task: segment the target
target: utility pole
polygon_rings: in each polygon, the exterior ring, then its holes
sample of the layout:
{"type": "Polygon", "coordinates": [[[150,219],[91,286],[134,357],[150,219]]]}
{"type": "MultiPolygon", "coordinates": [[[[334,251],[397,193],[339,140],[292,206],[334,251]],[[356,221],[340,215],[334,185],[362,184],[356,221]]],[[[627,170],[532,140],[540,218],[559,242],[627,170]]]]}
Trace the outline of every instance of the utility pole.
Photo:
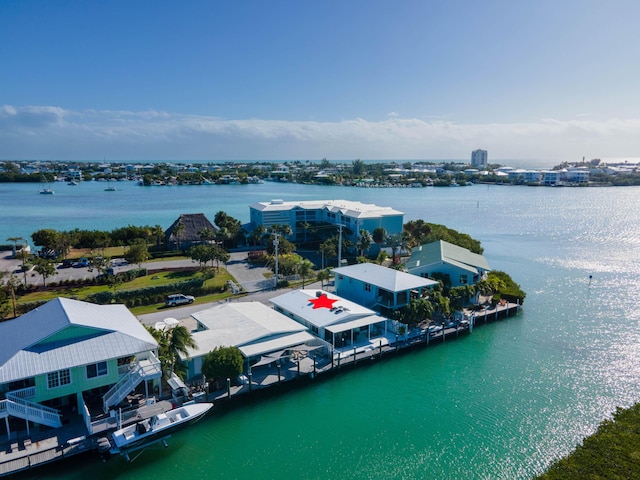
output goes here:
{"type": "Polygon", "coordinates": [[[341,261],[342,247],[342,229],[343,225],[341,224],[337,227],[339,227],[339,231],[338,250],[338,267],[339,269],[342,265],[341,261]]]}
{"type": "Polygon", "coordinates": [[[278,281],[278,253],[279,237],[278,239],[279,234],[275,233],[274,235],[275,237],[273,242],[275,251],[275,284],[274,288],[277,289],[278,281]]]}

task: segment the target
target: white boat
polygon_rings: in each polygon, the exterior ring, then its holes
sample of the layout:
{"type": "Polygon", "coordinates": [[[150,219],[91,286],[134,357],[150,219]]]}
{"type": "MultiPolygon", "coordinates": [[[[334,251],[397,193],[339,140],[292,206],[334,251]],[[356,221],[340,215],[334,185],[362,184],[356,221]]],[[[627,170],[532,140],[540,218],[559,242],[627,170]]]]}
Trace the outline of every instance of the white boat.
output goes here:
{"type": "Polygon", "coordinates": [[[200,419],[213,407],[213,403],[193,403],[184,405],[163,413],[158,414],[138,422],[115,431],[111,435],[112,440],[110,453],[114,454],[118,453],[128,458],[128,453],[145,447],[150,444],[160,441],[169,436],[171,432],[183,427],[200,419]]]}

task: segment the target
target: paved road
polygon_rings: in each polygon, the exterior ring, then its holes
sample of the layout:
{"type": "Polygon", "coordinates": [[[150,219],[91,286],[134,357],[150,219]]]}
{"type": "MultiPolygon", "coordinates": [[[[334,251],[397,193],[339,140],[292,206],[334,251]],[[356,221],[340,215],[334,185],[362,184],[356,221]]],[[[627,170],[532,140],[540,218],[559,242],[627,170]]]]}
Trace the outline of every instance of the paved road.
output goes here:
{"type": "MultiPolygon", "coordinates": [[[[277,295],[281,295],[291,289],[280,289],[276,290],[272,288],[273,280],[265,279],[265,274],[271,271],[264,267],[256,267],[249,264],[246,252],[232,252],[226,266],[227,270],[234,278],[238,284],[245,286],[245,290],[251,293],[228,301],[258,301],[270,306],[269,299],[277,295]]],[[[145,324],[152,325],[167,318],[175,318],[194,328],[189,322],[195,322],[190,318],[191,314],[221,303],[217,302],[162,309],[158,312],[137,317],[145,324]]],[[[69,279],[92,278],[99,274],[95,270],[91,271],[87,267],[58,269],[55,275],[47,279],[47,282],[69,279]]],[[[160,269],[184,267],[192,267],[196,265],[190,259],[176,260],[144,263],[142,266],[149,269],[160,269]]],[[[13,272],[21,266],[21,261],[9,258],[8,255],[0,258],[0,271],[7,272],[13,272]]],[[[27,284],[42,285],[42,277],[34,272],[27,272],[27,284]]],[[[114,265],[115,273],[137,268],[137,265],[129,265],[125,263],[114,265]]],[[[320,288],[320,282],[309,284],[305,288],[320,288]]],[[[22,282],[23,273],[16,274],[22,282]]]]}
{"type": "MultiPolygon", "coordinates": [[[[239,284],[254,284],[260,281],[266,281],[264,274],[271,270],[261,267],[252,267],[247,261],[247,252],[235,252],[230,254],[230,259],[226,266],[229,272],[239,284]]],[[[97,270],[84,267],[77,268],[73,267],[62,269],[58,263],[54,276],[47,278],[47,283],[75,279],[82,279],[87,280],[95,277],[100,274],[97,270]]],[[[160,270],[169,268],[190,267],[198,266],[190,259],[181,259],[183,260],[158,261],[143,263],[142,267],[151,270],[160,270]]],[[[23,272],[18,273],[22,263],[20,259],[12,259],[9,251],[0,258],[0,272],[13,273],[23,282],[25,277],[23,272]]],[[[34,285],[42,285],[43,281],[42,276],[32,270],[25,273],[27,284],[34,285]]],[[[113,263],[114,273],[118,273],[139,267],[136,265],[129,265],[123,260],[117,259],[113,263]]]]}

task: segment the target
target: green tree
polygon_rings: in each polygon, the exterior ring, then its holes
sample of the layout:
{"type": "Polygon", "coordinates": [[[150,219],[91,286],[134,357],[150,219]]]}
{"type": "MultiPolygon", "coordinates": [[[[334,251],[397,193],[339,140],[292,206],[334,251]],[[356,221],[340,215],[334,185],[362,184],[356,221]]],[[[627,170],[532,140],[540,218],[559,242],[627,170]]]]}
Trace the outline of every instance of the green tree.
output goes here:
{"type": "Polygon", "coordinates": [[[329,270],[325,269],[318,271],[316,275],[316,279],[321,282],[321,288],[324,288],[324,282],[329,280],[330,276],[330,274],[329,270]]]}
{"type": "Polygon", "coordinates": [[[249,235],[248,241],[249,240],[255,246],[262,244],[263,238],[265,234],[266,230],[264,226],[260,225],[254,229],[249,235]]]}
{"type": "Polygon", "coordinates": [[[321,269],[325,269],[325,260],[337,257],[337,247],[335,243],[332,239],[329,239],[320,244],[319,248],[319,252],[321,255],[321,269]]]}
{"type": "Polygon", "coordinates": [[[378,227],[373,230],[372,238],[375,243],[383,243],[385,239],[387,234],[385,229],[381,227],[378,227]]]}
{"type": "Polygon", "coordinates": [[[149,326],[146,327],[158,344],[158,353],[164,375],[170,377],[174,372],[183,379],[182,373],[178,367],[180,356],[188,356],[188,348],[197,348],[197,345],[188,329],[182,325],[176,325],[176,326],[159,330],[149,326]]]}
{"type": "Polygon", "coordinates": [[[230,255],[228,251],[221,247],[217,245],[211,245],[213,258],[211,262],[216,261],[216,268],[219,272],[220,266],[220,262],[226,263],[230,260],[230,255]]]}
{"type": "Polygon", "coordinates": [[[211,229],[207,227],[203,227],[198,233],[199,238],[201,239],[203,243],[208,243],[214,239],[215,237],[215,232],[211,229]]]}
{"type": "Polygon", "coordinates": [[[48,249],[55,250],[57,246],[59,241],[59,237],[60,233],[53,229],[42,229],[33,233],[31,236],[35,246],[39,246],[48,249]]]}
{"type": "Polygon", "coordinates": [[[161,226],[159,225],[155,225],[152,229],[152,235],[155,239],[156,243],[156,247],[159,251],[160,250],[164,236],[164,232],[161,226]]]}
{"type": "Polygon", "coordinates": [[[44,258],[38,257],[34,257],[33,264],[34,262],[34,269],[37,273],[41,275],[43,279],[43,287],[46,288],[46,279],[51,276],[53,276],[56,272],[54,264],[50,261],[44,258]]]}
{"type": "Polygon", "coordinates": [[[431,317],[433,313],[433,306],[430,301],[423,298],[418,299],[416,298],[412,298],[409,303],[409,304],[399,309],[394,312],[394,318],[400,322],[409,325],[415,325],[431,317]]]}
{"type": "Polygon", "coordinates": [[[359,177],[365,174],[366,169],[365,164],[362,160],[358,159],[357,159],[352,162],[352,167],[351,169],[352,173],[355,177],[359,177]]]}
{"type": "Polygon", "coordinates": [[[188,252],[189,257],[194,261],[200,262],[199,263],[200,268],[202,268],[204,264],[214,260],[214,253],[213,249],[211,245],[197,245],[190,248],[188,252]]]}
{"type": "Polygon", "coordinates": [[[302,287],[304,290],[305,284],[305,279],[313,272],[314,266],[312,262],[307,259],[303,259],[299,264],[297,269],[298,273],[302,278],[302,287]]]}
{"type": "Polygon", "coordinates": [[[361,229],[359,233],[359,237],[356,242],[356,246],[360,252],[360,256],[364,256],[364,252],[368,250],[371,246],[373,239],[371,235],[368,230],[361,229]]]}
{"type": "Polygon", "coordinates": [[[243,370],[243,359],[242,354],[236,346],[229,347],[218,347],[204,356],[202,367],[202,372],[207,379],[216,380],[223,380],[227,378],[236,378],[243,370]]]}
{"type": "Polygon", "coordinates": [[[185,225],[180,221],[181,222],[178,222],[174,228],[173,234],[174,234],[176,241],[176,250],[180,250],[180,238],[185,229],[185,225]]]}
{"type": "Polygon", "coordinates": [[[149,254],[147,245],[145,241],[141,239],[137,239],[130,247],[125,255],[125,258],[129,263],[136,264],[140,267],[142,263],[146,262],[149,258],[149,254]]]}
{"type": "Polygon", "coordinates": [[[3,289],[7,294],[7,296],[11,299],[12,303],[13,315],[14,319],[17,315],[16,310],[16,292],[20,284],[20,280],[13,274],[8,274],[5,279],[5,272],[0,272],[0,278],[2,281],[2,285],[3,289]]]}

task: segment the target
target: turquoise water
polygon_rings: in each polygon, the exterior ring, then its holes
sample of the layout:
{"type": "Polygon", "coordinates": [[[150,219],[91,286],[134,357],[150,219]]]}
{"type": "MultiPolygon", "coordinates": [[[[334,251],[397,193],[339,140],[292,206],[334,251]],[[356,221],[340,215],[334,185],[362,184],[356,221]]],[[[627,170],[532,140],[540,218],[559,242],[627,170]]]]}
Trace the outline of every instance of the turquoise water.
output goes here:
{"type": "Polygon", "coordinates": [[[491,268],[508,271],[528,294],[522,315],[479,328],[465,338],[367,366],[315,384],[227,412],[216,412],[170,439],[170,449],[146,451],[130,465],[118,459],[104,464],[90,457],[36,471],[30,478],[160,479],[169,478],[344,478],[367,479],[402,478],[527,479],[542,471],[553,460],[567,453],[618,407],[640,401],[640,311],[636,308],[640,274],[640,214],[636,206],[640,188],[577,189],[480,186],[433,189],[366,189],[270,184],[258,185],[142,188],[130,183],[118,183],[119,192],[103,192],[104,184],[88,183],[72,187],[57,184],[55,196],[38,195],[36,186],[0,185],[0,203],[3,213],[0,238],[27,235],[39,228],[85,228],[108,229],[128,224],[159,224],[166,229],[180,213],[204,213],[211,218],[220,210],[248,222],[250,202],[274,199],[350,199],[390,206],[406,213],[405,220],[420,218],[461,230],[482,241],[491,268]]]}

